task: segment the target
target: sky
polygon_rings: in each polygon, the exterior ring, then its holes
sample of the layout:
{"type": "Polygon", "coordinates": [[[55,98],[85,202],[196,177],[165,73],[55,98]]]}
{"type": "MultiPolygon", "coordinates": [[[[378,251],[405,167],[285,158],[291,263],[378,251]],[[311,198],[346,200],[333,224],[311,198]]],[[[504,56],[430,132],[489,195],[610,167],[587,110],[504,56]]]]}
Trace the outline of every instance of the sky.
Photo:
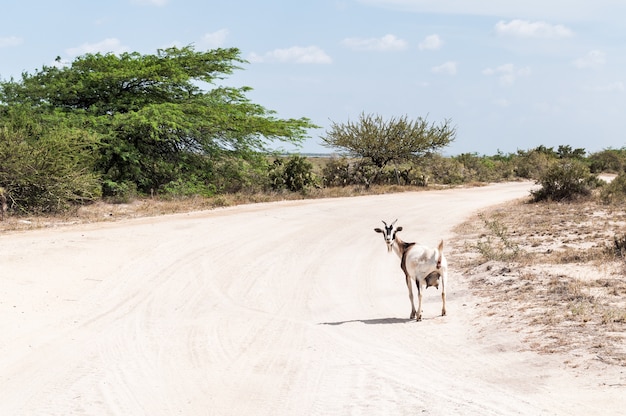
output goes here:
{"type": "Polygon", "coordinates": [[[307,130],[309,137],[299,149],[281,145],[284,150],[306,153],[331,153],[336,151],[321,144],[333,123],[358,122],[360,114],[381,116],[386,120],[423,118],[436,125],[447,120],[456,128],[456,139],[440,153],[450,156],[466,153],[489,155],[513,153],[542,145],[556,149],[562,144],[592,152],[625,147],[626,113],[626,2],[622,0],[304,0],[213,1],[187,0],[109,0],[105,2],[85,0],[5,0],[0,8],[4,22],[0,26],[0,78],[5,81],[53,64],[57,55],[66,63],[85,53],[111,53],[136,52],[153,55],[161,48],[193,45],[196,51],[236,47],[247,63],[218,85],[253,88],[247,95],[251,101],[273,111],[279,119],[307,117],[320,128],[307,130]]]}

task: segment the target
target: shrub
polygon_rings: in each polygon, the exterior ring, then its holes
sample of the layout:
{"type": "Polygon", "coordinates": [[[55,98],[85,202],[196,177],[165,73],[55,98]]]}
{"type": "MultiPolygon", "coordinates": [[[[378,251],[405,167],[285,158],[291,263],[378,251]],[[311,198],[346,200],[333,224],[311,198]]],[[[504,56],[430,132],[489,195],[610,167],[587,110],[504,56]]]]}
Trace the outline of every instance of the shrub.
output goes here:
{"type": "Polygon", "coordinates": [[[163,187],[162,192],[171,197],[179,197],[177,196],[186,197],[197,196],[210,197],[215,195],[215,186],[204,182],[192,174],[190,177],[184,180],[180,179],[170,182],[163,187]]]}
{"type": "Polygon", "coordinates": [[[241,158],[235,154],[226,157],[222,157],[213,162],[209,172],[203,172],[204,175],[203,182],[214,186],[215,192],[219,194],[228,193],[237,193],[239,192],[252,193],[266,189],[268,185],[268,163],[263,155],[250,153],[241,158]]]}
{"type": "Polygon", "coordinates": [[[425,176],[432,178],[433,182],[448,185],[455,185],[463,183],[465,176],[465,168],[462,163],[461,163],[455,159],[442,157],[444,156],[433,154],[420,159],[424,172],[425,176]]]}
{"type": "Polygon", "coordinates": [[[284,171],[284,176],[287,188],[293,192],[298,192],[306,190],[307,188],[316,184],[315,176],[313,174],[313,165],[304,157],[296,155],[292,155],[286,164],[284,171]]]}
{"type": "Polygon", "coordinates": [[[352,178],[350,164],[346,157],[337,158],[333,156],[322,169],[322,177],[323,185],[327,187],[346,186],[352,184],[352,178]]]}
{"type": "Polygon", "coordinates": [[[301,192],[312,186],[316,185],[316,180],[313,171],[313,166],[305,157],[294,155],[288,159],[286,163],[277,158],[269,168],[268,174],[271,188],[275,190],[281,190],[286,189],[292,192],[301,192]]]}
{"type": "Polygon", "coordinates": [[[90,202],[102,196],[98,175],[93,172],[96,138],[92,135],[82,130],[60,126],[48,129],[41,126],[33,121],[32,125],[21,128],[10,122],[0,128],[0,183],[6,189],[7,197],[11,202],[11,208],[22,213],[45,212],[59,212],[67,209],[73,204],[90,202]]]}
{"type": "Polygon", "coordinates": [[[508,230],[505,224],[496,219],[487,219],[484,214],[480,214],[479,218],[484,222],[485,228],[489,230],[491,234],[487,234],[476,243],[475,247],[482,256],[487,260],[508,261],[518,258],[523,253],[518,244],[510,239],[508,230]],[[496,242],[491,237],[492,235],[496,237],[496,242]]]}
{"type": "Polygon", "coordinates": [[[607,204],[612,204],[621,203],[626,201],[626,172],[622,172],[616,177],[608,184],[603,187],[600,193],[600,197],[603,202],[607,204]]]}
{"type": "Polygon", "coordinates": [[[622,148],[623,149],[608,149],[589,155],[590,170],[594,173],[607,172],[619,172],[624,171],[626,164],[626,149],[622,148]]]}
{"type": "Polygon", "coordinates": [[[517,177],[528,179],[532,179],[536,180],[545,175],[551,163],[555,157],[548,152],[535,149],[535,150],[527,152],[518,151],[518,155],[515,159],[515,172],[517,177]]]}
{"type": "Polygon", "coordinates": [[[581,197],[590,196],[591,190],[601,185],[597,176],[591,174],[588,167],[582,162],[574,159],[562,159],[552,163],[545,173],[540,177],[537,183],[541,185],[540,189],[531,192],[536,202],[545,200],[552,201],[574,200],[581,197]]]}
{"type": "Polygon", "coordinates": [[[127,203],[134,199],[137,195],[137,187],[135,183],[130,181],[118,182],[111,180],[103,180],[102,186],[102,190],[103,196],[112,202],[120,204],[123,203],[127,203]]]}

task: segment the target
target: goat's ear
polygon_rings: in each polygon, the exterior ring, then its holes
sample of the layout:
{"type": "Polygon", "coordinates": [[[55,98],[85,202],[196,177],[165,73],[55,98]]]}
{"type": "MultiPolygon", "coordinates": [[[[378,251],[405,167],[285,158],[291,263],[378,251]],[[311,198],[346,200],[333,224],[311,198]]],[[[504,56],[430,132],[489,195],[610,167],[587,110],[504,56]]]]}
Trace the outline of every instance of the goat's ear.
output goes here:
{"type": "Polygon", "coordinates": [[[400,226],[396,228],[396,232],[402,231],[404,229],[402,228],[404,227],[400,226]]]}
{"type": "Polygon", "coordinates": [[[383,230],[379,228],[375,228],[374,231],[378,233],[383,233],[383,230]]]}

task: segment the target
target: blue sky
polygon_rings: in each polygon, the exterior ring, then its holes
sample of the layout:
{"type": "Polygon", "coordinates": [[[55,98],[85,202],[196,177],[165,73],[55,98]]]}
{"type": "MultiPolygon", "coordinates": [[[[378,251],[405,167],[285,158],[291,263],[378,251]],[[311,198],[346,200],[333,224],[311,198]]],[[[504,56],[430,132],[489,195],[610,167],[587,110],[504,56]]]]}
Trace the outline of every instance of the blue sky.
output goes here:
{"type": "Polygon", "coordinates": [[[57,56],[68,62],[87,52],[138,52],[151,55],[161,48],[193,44],[197,50],[236,46],[248,64],[224,81],[224,85],[253,87],[248,97],[254,102],[276,111],[279,118],[307,117],[322,128],[309,130],[310,137],[299,151],[306,152],[332,152],[321,145],[320,136],[324,136],[332,123],[356,122],[361,113],[393,117],[424,118],[437,123],[449,118],[457,130],[456,141],[442,151],[448,156],[468,152],[489,155],[527,150],[542,145],[553,147],[568,145],[592,152],[625,146],[626,118],[626,2],[619,0],[341,0],[277,1],[111,0],[104,2],[82,0],[10,1],[3,1],[0,31],[0,77],[4,80],[51,65],[57,56]]]}

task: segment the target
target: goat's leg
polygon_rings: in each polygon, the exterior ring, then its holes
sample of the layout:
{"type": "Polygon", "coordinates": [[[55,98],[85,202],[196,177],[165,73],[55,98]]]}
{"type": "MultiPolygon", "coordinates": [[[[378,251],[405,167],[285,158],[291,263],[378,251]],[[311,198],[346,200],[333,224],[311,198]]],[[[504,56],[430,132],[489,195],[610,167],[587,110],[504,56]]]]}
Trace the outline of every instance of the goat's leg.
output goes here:
{"type": "Polygon", "coordinates": [[[410,319],[414,319],[416,315],[416,309],[415,309],[413,293],[412,289],[412,285],[410,277],[407,274],[406,278],[407,288],[408,286],[409,297],[411,304],[412,309],[411,312],[410,319]]]}
{"type": "Polygon", "coordinates": [[[418,308],[417,312],[416,321],[421,321],[422,319],[422,288],[419,279],[415,278],[417,279],[415,279],[418,292],[418,308]]]}
{"type": "Polygon", "coordinates": [[[442,295],[441,293],[442,301],[442,316],[446,316],[446,276],[447,272],[444,271],[444,273],[441,278],[442,288],[442,295]]]}
{"type": "Polygon", "coordinates": [[[442,304],[443,302],[442,311],[442,316],[445,316],[446,314],[446,296],[445,292],[442,292],[442,304]]]}

